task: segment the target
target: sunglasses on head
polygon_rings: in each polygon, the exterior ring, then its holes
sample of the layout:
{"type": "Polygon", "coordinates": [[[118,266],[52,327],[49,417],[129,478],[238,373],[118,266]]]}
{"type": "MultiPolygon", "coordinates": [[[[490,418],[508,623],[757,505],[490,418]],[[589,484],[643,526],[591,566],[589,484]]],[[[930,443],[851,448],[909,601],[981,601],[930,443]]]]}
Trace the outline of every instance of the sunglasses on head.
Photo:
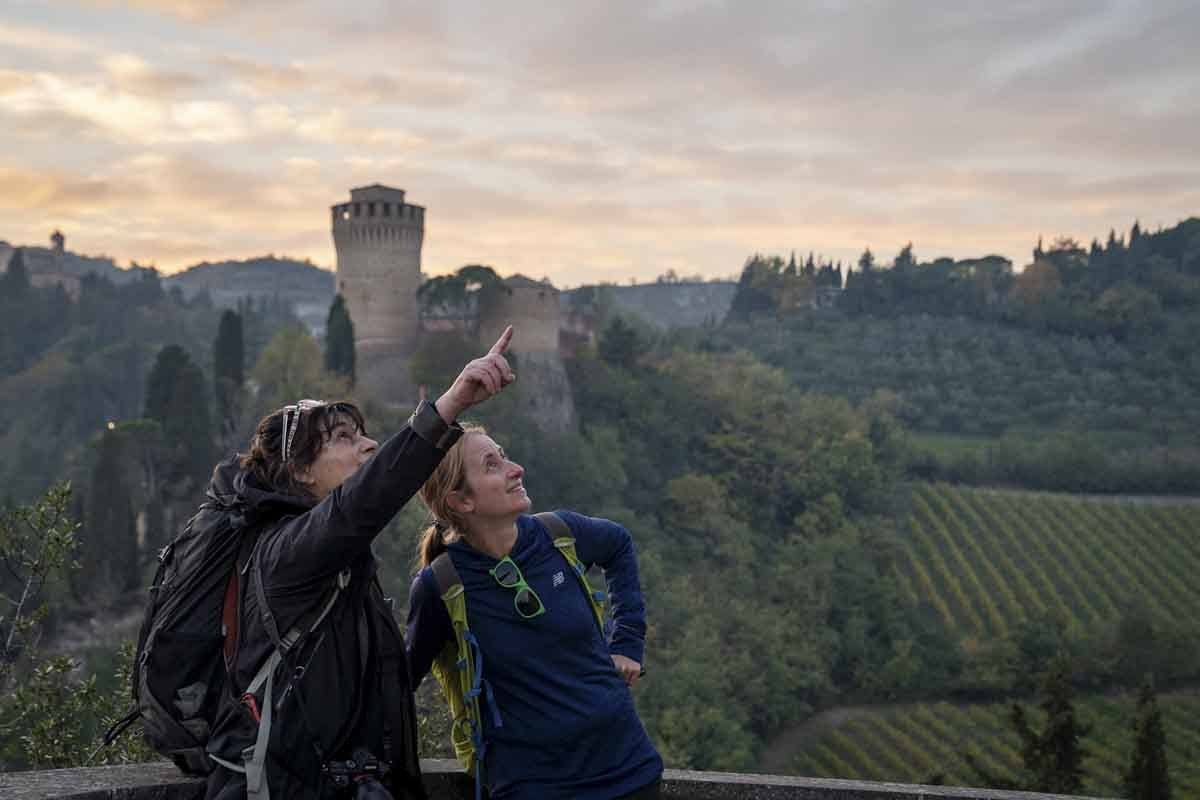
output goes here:
{"type": "Polygon", "coordinates": [[[303,412],[326,405],[324,401],[305,399],[294,404],[285,406],[282,410],[283,414],[282,447],[282,461],[287,462],[289,458],[293,439],[299,427],[300,416],[303,412]]]}
{"type": "Polygon", "coordinates": [[[514,606],[518,614],[525,619],[532,619],[546,612],[544,605],[536,593],[525,580],[519,568],[510,557],[506,556],[494,567],[488,572],[503,588],[515,589],[514,606]]]}

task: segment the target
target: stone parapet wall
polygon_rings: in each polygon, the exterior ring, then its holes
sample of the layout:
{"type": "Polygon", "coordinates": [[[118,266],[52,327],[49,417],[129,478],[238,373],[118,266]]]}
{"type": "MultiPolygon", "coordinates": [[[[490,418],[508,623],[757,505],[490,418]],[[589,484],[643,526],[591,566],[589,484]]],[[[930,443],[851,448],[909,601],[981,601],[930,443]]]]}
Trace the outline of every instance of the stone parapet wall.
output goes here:
{"type": "MultiPolygon", "coordinates": [[[[1068,796],[1024,792],[778,776],[667,770],[664,776],[663,796],[669,800],[870,800],[1062,800],[1068,796]]],[[[203,781],[183,777],[170,763],[159,763],[33,772],[0,773],[0,796],[6,800],[198,800],[203,797],[203,781]]],[[[473,797],[473,781],[460,771],[456,762],[445,760],[422,760],[422,767],[430,800],[467,800],[473,797]]]]}

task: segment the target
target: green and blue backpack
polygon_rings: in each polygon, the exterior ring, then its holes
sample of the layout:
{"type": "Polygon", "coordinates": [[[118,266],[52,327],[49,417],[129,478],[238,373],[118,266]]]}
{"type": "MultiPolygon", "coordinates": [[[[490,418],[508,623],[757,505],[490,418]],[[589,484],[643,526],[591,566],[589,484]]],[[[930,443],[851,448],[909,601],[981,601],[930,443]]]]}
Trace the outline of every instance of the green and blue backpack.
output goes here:
{"type": "MultiPolygon", "coordinates": [[[[491,694],[490,686],[483,676],[482,656],[478,642],[469,629],[464,587],[448,553],[442,553],[430,565],[441,597],[448,611],[455,637],[446,644],[434,661],[432,671],[447,701],[452,719],[451,740],[457,757],[467,771],[475,777],[476,798],[481,796],[483,763],[486,753],[486,742],[483,735],[480,697],[484,696],[491,711],[493,727],[503,725],[491,694]]],[[[567,561],[589,600],[600,630],[604,631],[604,592],[593,590],[588,582],[584,566],[576,554],[574,537],[564,519],[551,512],[534,515],[552,535],[555,546],[567,561]]]]}

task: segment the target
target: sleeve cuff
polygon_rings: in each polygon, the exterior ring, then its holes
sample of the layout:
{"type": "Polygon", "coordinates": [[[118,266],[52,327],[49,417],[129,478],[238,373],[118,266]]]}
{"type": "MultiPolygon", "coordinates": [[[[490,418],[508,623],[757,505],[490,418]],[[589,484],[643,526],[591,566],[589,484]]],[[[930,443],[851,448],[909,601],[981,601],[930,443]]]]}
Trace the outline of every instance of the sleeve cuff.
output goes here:
{"type": "Polygon", "coordinates": [[[446,451],[460,438],[463,433],[462,427],[456,423],[448,426],[438,413],[434,404],[428,401],[422,401],[410,417],[408,424],[414,433],[439,450],[446,451]]]}
{"type": "Polygon", "coordinates": [[[622,655],[640,664],[644,664],[644,656],[645,648],[643,643],[626,642],[615,642],[610,645],[609,650],[612,655],[622,655]]]}

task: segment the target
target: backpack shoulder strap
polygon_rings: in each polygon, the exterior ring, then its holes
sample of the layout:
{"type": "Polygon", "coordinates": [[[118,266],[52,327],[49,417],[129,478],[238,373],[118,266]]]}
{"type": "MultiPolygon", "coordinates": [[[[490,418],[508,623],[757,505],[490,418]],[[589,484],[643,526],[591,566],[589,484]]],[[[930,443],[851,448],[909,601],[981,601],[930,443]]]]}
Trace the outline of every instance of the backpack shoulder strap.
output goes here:
{"type": "Polygon", "coordinates": [[[544,525],[551,535],[557,545],[558,540],[564,538],[568,538],[574,541],[574,537],[569,527],[563,519],[557,514],[553,512],[542,512],[533,516],[544,525]]]}
{"type": "Polygon", "coordinates": [[[255,572],[253,583],[255,589],[260,619],[274,647],[286,653],[292,649],[301,638],[316,628],[330,612],[344,589],[349,585],[352,574],[349,567],[342,570],[334,577],[328,590],[322,601],[285,633],[280,633],[274,615],[270,609],[265,592],[261,561],[259,554],[263,537],[259,538],[251,557],[251,566],[255,572]]]}
{"type": "Polygon", "coordinates": [[[433,560],[430,565],[437,587],[439,596],[445,600],[450,592],[455,589],[462,592],[462,581],[448,552],[443,552],[433,560]]]}
{"type": "Polygon", "coordinates": [[[452,721],[450,738],[457,757],[469,774],[474,776],[477,798],[481,797],[483,781],[483,764],[487,747],[484,737],[481,696],[486,698],[492,714],[493,726],[499,729],[503,724],[489,684],[483,677],[483,657],[477,641],[469,629],[464,586],[448,552],[442,552],[430,565],[440,597],[447,610],[455,638],[446,644],[434,660],[431,669],[441,687],[449,708],[452,721]]]}
{"type": "MultiPolygon", "coordinates": [[[[264,700],[255,743],[243,753],[242,770],[246,776],[248,800],[271,800],[265,765],[273,720],[275,672],[283,658],[304,636],[317,628],[330,612],[351,579],[351,571],[348,567],[337,574],[323,601],[285,633],[280,635],[274,616],[269,607],[262,578],[261,560],[259,554],[261,536],[251,556],[251,562],[246,566],[254,568],[254,583],[261,620],[275,649],[258,671],[245,692],[252,695],[262,688],[264,700]]],[[[363,632],[359,630],[360,648],[365,644],[363,632]]],[[[236,765],[221,761],[225,766],[236,769],[236,765]]],[[[365,653],[362,658],[365,665],[365,653]]]]}

